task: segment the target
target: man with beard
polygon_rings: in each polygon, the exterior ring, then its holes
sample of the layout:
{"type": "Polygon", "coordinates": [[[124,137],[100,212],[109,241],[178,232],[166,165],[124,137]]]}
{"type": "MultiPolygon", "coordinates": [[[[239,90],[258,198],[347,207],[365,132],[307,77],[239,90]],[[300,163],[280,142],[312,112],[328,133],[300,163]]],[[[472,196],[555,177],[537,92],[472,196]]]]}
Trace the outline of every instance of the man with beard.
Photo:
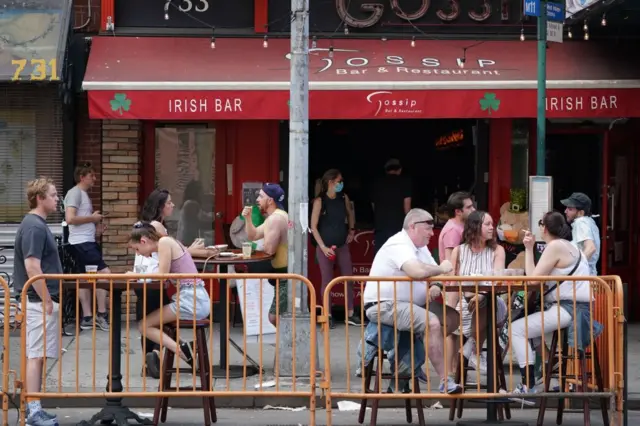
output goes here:
{"type": "Polygon", "coordinates": [[[591,200],[585,193],[575,192],[568,198],[560,201],[566,207],[565,211],[565,215],[572,228],[572,243],[576,245],[585,255],[588,261],[591,275],[597,276],[597,264],[600,254],[600,235],[599,230],[595,222],[591,216],[591,200]]]}
{"type": "MultiPolygon", "coordinates": [[[[277,273],[287,273],[288,261],[288,215],[284,209],[283,203],[285,196],[284,190],[277,184],[268,183],[263,185],[256,201],[261,211],[266,218],[264,223],[257,227],[254,226],[252,218],[252,206],[245,206],[241,214],[245,219],[247,236],[250,241],[254,241],[264,239],[264,252],[274,256],[270,263],[270,268],[260,272],[277,273]]],[[[286,312],[288,307],[288,289],[286,280],[280,280],[278,289],[279,301],[277,308],[275,294],[269,312],[269,321],[277,327],[277,316],[286,312]]],[[[275,280],[270,280],[271,284],[275,286],[275,280]]]]}

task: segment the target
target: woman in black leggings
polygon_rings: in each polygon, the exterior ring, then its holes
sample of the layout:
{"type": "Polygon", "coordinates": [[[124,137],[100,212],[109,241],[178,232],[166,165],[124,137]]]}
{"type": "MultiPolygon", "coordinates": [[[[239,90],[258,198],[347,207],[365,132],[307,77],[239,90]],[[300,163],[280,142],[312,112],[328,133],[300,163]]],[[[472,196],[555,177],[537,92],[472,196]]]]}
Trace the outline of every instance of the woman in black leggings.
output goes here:
{"type": "MultiPolygon", "coordinates": [[[[142,210],[141,217],[141,221],[151,222],[159,232],[164,231],[164,235],[168,234],[164,224],[164,219],[172,214],[174,208],[174,204],[168,191],[164,189],[156,189],[149,196],[145,202],[142,210]]],[[[166,290],[150,289],[146,289],[146,307],[143,303],[143,299],[144,295],[142,286],[135,289],[136,298],[136,319],[138,322],[142,321],[144,311],[145,315],[149,314],[170,303],[171,299],[167,295],[166,290]],[[162,293],[162,304],[161,301],[161,291],[162,293]]],[[[160,376],[159,361],[159,346],[146,338],[146,343],[141,339],[142,346],[145,351],[145,355],[147,367],[147,376],[158,379],[160,376]]]]}

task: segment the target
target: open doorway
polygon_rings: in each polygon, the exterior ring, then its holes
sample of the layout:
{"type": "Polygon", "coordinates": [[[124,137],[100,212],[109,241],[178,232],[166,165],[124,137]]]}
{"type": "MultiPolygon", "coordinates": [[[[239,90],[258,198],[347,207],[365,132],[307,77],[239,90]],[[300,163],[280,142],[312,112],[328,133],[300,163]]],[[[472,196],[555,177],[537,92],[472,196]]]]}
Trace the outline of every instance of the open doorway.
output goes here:
{"type": "MultiPolygon", "coordinates": [[[[602,199],[602,182],[603,166],[602,162],[603,142],[603,133],[563,133],[561,134],[548,134],[546,145],[546,166],[547,174],[553,178],[553,197],[554,209],[564,213],[564,207],[560,201],[574,192],[582,192],[589,196],[592,202],[592,212],[595,221],[599,228],[602,229],[601,213],[602,199]]],[[[598,265],[598,270],[601,271],[602,255],[598,265]]]]}

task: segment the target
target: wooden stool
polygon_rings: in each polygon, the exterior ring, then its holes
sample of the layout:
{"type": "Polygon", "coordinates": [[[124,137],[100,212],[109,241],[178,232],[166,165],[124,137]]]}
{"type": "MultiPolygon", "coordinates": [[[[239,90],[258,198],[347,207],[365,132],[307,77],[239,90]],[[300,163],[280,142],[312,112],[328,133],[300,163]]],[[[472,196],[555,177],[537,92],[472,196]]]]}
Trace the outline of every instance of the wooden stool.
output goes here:
{"type": "MultiPolygon", "coordinates": [[[[495,348],[496,365],[497,371],[496,370],[497,385],[498,389],[507,389],[507,384],[505,375],[501,348],[499,342],[498,338],[494,346],[495,348]]],[[[455,374],[455,382],[461,384],[463,394],[466,389],[477,389],[477,385],[467,385],[467,375],[469,371],[469,359],[463,356],[463,364],[458,363],[455,374]],[[463,369],[465,374],[464,379],[462,376],[463,369]]],[[[450,399],[451,403],[449,415],[449,420],[453,421],[457,411],[457,417],[462,419],[464,399],[460,398],[450,399]]],[[[500,421],[511,418],[509,402],[498,403],[498,417],[500,421]]],[[[487,389],[486,385],[481,385],[479,389],[487,389]]],[[[463,346],[466,342],[467,338],[463,336],[463,346]]],[[[486,348],[482,348],[480,352],[487,352],[486,348]]],[[[487,362],[492,362],[489,356],[487,356],[487,362]]],[[[499,336],[500,331],[498,329],[495,336],[499,336]]]]}
{"type": "MultiPolygon", "coordinates": [[[[374,366],[377,366],[377,360],[378,356],[377,353],[365,368],[365,393],[380,393],[380,380],[395,380],[395,374],[384,374],[375,367],[375,378],[374,375],[374,366]],[[373,377],[375,382],[373,391],[370,390],[370,382],[373,377]]],[[[425,426],[425,421],[422,400],[418,398],[415,398],[418,417],[419,426],[425,426]]],[[[379,405],[379,399],[373,399],[370,426],[377,426],[377,417],[379,405]]],[[[359,424],[363,424],[365,416],[367,404],[367,399],[362,399],[358,419],[359,424]]],[[[405,401],[406,417],[407,423],[412,423],[411,398],[407,398],[405,401]]],[[[420,393],[419,380],[415,376],[413,386],[414,393],[420,393]]],[[[399,376],[398,380],[411,380],[411,376],[399,376]]],[[[382,353],[383,360],[387,358],[386,354],[382,353]]]]}
{"type": "MultiPolygon", "coordinates": [[[[578,352],[579,366],[579,371],[571,374],[567,378],[567,366],[569,362],[574,357],[568,356],[568,333],[564,330],[559,331],[563,334],[560,335],[557,329],[553,334],[551,345],[549,351],[549,358],[546,363],[546,375],[544,383],[544,392],[549,392],[550,381],[553,375],[552,370],[556,364],[561,361],[558,355],[558,340],[562,338],[562,356],[560,392],[564,392],[566,388],[567,379],[571,378],[575,379],[581,392],[586,392],[588,388],[588,378],[593,375],[587,371],[587,361],[593,357],[594,365],[594,371],[597,387],[596,391],[604,392],[604,383],[599,362],[597,345],[594,339],[593,344],[593,352],[586,353],[585,350],[578,352]]],[[[537,424],[539,426],[543,425],[547,402],[547,397],[541,398],[537,424]]],[[[610,426],[607,409],[607,398],[600,398],[600,400],[603,422],[604,426],[610,426]]],[[[558,397],[558,403],[556,424],[562,425],[565,397],[558,397]]],[[[585,426],[590,426],[590,407],[588,398],[583,398],[584,420],[585,426]]]]}
{"type": "MultiPolygon", "coordinates": [[[[200,377],[200,386],[195,390],[210,391],[211,365],[208,353],[206,329],[211,323],[206,319],[194,322],[187,320],[181,320],[179,324],[180,329],[188,329],[193,330],[194,326],[196,330],[196,350],[194,361],[200,377]]],[[[171,385],[172,376],[178,369],[174,367],[175,353],[169,350],[165,350],[161,374],[162,382],[159,392],[166,391],[176,391],[177,389],[171,385]]],[[[210,426],[211,422],[216,423],[217,417],[214,397],[203,396],[204,424],[210,426]]],[[[156,403],[153,420],[154,425],[158,424],[159,420],[163,423],[166,421],[169,397],[158,397],[156,403]]],[[[177,334],[176,323],[165,325],[165,331],[169,336],[175,340],[177,334]]],[[[185,386],[178,389],[186,391],[193,390],[193,386],[185,386]]]]}

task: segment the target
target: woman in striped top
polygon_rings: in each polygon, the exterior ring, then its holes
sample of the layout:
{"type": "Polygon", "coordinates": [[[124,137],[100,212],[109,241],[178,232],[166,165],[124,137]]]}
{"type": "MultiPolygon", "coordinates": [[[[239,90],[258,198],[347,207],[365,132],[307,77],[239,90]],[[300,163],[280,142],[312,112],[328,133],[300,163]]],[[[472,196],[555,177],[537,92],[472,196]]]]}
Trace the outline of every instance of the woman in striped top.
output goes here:
{"type": "MultiPolygon", "coordinates": [[[[495,228],[492,218],[488,213],[481,211],[473,211],[465,222],[463,237],[463,243],[452,251],[452,262],[456,275],[465,276],[491,275],[495,271],[505,270],[505,252],[503,247],[497,244],[495,228]]],[[[476,346],[475,337],[478,335],[481,347],[486,337],[487,301],[485,295],[468,292],[460,301],[456,309],[462,313],[462,333],[467,339],[463,349],[465,358],[470,359],[476,346]],[[475,315],[479,315],[477,326],[475,315]]],[[[496,321],[499,326],[506,318],[507,312],[506,303],[499,296],[496,300],[496,321]]]]}

